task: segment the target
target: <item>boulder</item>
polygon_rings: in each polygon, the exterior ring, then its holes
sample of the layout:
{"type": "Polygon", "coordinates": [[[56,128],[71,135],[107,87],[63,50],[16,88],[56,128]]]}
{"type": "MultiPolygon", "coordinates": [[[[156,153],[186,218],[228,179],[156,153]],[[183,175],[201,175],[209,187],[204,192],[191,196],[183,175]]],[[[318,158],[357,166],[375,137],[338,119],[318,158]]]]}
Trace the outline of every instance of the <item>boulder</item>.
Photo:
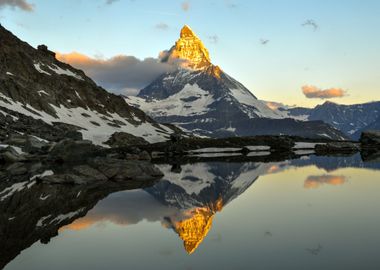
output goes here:
{"type": "Polygon", "coordinates": [[[9,135],[5,142],[10,145],[20,146],[24,146],[26,144],[27,138],[25,135],[22,135],[17,133],[13,133],[9,135]]]}
{"type": "Polygon", "coordinates": [[[8,147],[1,149],[0,150],[0,163],[12,163],[24,161],[24,157],[17,152],[13,147],[8,146],[8,147]]]}
{"type": "Polygon", "coordinates": [[[137,137],[131,134],[123,132],[115,132],[106,143],[107,144],[113,147],[122,147],[134,145],[146,145],[150,143],[146,141],[146,140],[140,137],[137,137]]]}
{"type": "Polygon", "coordinates": [[[17,162],[16,162],[6,168],[6,169],[10,175],[11,176],[17,176],[26,174],[28,171],[26,167],[23,163],[17,162]]]}
{"type": "Polygon", "coordinates": [[[49,155],[49,159],[55,161],[71,163],[77,163],[75,162],[85,161],[89,158],[93,157],[100,151],[101,147],[95,145],[90,141],[85,140],[81,141],[75,141],[68,139],[61,141],[54,145],[50,151],[49,155]]]}
{"type": "Polygon", "coordinates": [[[43,149],[47,149],[47,148],[49,145],[46,141],[40,140],[33,136],[27,136],[26,142],[24,148],[22,149],[26,152],[31,153],[37,153],[43,150],[43,149]]]}

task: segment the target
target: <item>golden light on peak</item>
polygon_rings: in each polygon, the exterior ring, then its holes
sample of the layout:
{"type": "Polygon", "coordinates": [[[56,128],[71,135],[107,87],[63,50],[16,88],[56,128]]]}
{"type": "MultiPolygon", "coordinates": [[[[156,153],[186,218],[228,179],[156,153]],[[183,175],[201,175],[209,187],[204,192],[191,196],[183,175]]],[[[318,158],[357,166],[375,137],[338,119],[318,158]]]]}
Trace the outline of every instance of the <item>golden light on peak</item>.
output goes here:
{"type": "Polygon", "coordinates": [[[196,35],[193,31],[189,26],[185,25],[181,30],[180,37],[175,44],[175,45],[171,52],[172,57],[178,58],[182,59],[187,60],[187,65],[188,67],[197,69],[211,66],[211,62],[208,51],[200,39],[196,35]]]}
{"type": "Polygon", "coordinates": [[[173,227],[179,236],[183,240],[184,248],[188,254],[192,254],[202,242],[207,235],[211,228],[214,215],[223,208],[223,202],[220,197],[216,202],[208,206],[191,209],[184,213],[185,218],[180,221],[173,222],[173,227]]]}

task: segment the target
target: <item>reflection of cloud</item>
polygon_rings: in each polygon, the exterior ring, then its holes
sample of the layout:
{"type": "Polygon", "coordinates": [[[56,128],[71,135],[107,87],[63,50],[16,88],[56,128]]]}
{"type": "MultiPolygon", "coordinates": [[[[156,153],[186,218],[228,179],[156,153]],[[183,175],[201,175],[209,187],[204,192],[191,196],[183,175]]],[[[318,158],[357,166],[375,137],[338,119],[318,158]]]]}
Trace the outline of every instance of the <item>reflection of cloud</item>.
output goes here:
{"type": "Polygon", "coordinates": [[[156,24],[155,28],[161,30],[168,30],[169,26],[165,23],[161,22],[161,23],[156,24]]]}
{"type": "Polygon", "coordinates": [[[304,183],[304,188],[311,189],[315,189],[320,187],[320,186],[325,184],[337,186],[346,183],[346,179],[345,176],[327,175],[322,175],[318,176],[308,176],[304,183]]]}
{"type": "Polygon", "coordinates": [[[140,89],[146,86],[163,73],[171,71],[175,69],[174,65],[170,63],[163,63],[154,58],[148,58],[141,60],[133,56],[120,55],[107,59],[92,58],[76,52],[73,52],[68,54],[63,54],[57,53],[56,58],[61,61],[68,63],[77,68],[84,70],[91,78],[104,87],[114,91],[114,92],[126,94],[126,90],[136,89],[140,89]]]}
{"type": "Polygon", "coordinates": [[[190,8],[190,3],[187,1],[183,1],[185,2],[182,2],[181,6],[182,10],[187,12],[190,8]]]}
{"type": "Polygon", "coordinates": [[[303,94],[308,98],[331,99],[329,98],[333,98],[342,97],[346,96],[346,92],[343,89],[339,88],[333,88],[325,89],[323,90],[315,86],[307,85],[306,85],[302,87],[303,94]]]}
{"type": "Polygon", "coordinates": [[[314,248],[306,248],[306,252],[307,250],[310,254],[315,255],[319,255],[319,254],[322,250],[323,247],[319,244],[318,245],[318,246],[314,248]]]}
{"type": "Polygon", "coordinates": [[[72,230],[80,230],[88,228],[95,224],[105,222],[110,222],[114,224],[126,226],[127,225],[136,224],[144,220],[151,222],[162,221],[165,216],[173,216],[178,215],[178,209],[167,207],[158,202],[150,195],[144,191],[130,191],[123,193],[119,193],[112,195],[105,200],[100,202],[93,210],[89,211],[85,217],[78,219],[69,225],[63,227],[61,230],[69,229],[72,230]]]}
{"type": "Polygon", "coordinates": [[[0,0],[0,8],[5,6],[9,6],[13,8],[17,8],[15,7],[22,9],[22,10],[30,12],[34,10],[34,6],[26,1],[27,0],[0,0]]]}

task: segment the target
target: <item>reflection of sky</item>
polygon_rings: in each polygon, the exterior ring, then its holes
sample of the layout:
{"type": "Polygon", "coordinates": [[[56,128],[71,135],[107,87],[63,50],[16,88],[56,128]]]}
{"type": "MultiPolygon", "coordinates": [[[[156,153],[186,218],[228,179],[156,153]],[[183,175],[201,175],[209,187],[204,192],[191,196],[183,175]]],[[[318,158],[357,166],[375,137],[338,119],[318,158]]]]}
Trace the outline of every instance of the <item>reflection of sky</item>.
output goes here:
{"type": "Polygon", "coordinates": [[[375,269],[380,263],[377,253],[380,242],[378,231],[380,221],[378,192],[380,185],[379,171],[363,169],[339,169],[328,174],[344,177],[347,181],[341,185],[331,185],[326,183],[315,189],[305,189],[304,182],[312,176],[326,176],[326,171],[312,166],[293,168],[278,173],[261,176],[250,188],[215,215],[212,228],[207,237],[194,253],[190,256],[183,250],[182,242],[174,232],[163,227],[161,221],[162,217],[175,214],[177,210],[164,207],[142,191],[123,192],[114,194],[100,202],[83,220],[91,221],[91,225],[81,230],[61,230],[60,235],[52,240],[49,245],[36,244],[21,254],[7,269],[24,269],[27,263],[29,269],[40,269],[47,265],[52,269],[78,269],[82,268],[101,269],[149,269],[153,267],[157,269],[245,269],[252,266],[262,269],[343,269],[375,269]]]}
{"type": "Polygon", "coordinates": [[[380,100],[379,91],[380,83],[378,79],[380,56],[378,52],[380,45],[380,37],[377,32],[380,27],[380,0],[336,0],[332,1],[310,0],[306,1],[292,0],[249,1],[239,0],[212,1],[198,0],[188,1],[191,7],[186,12],[181,9],[181,1],[168,0],[160,1],[147,0],[131,1],[125,0],[115,1],[113,5],[103,5],[107,0],[71,0],[59,1],[27,0],[35,5],[35,12],[25,12],[6,9],[0,10],[0,19],[1,23],[34,46],[44,42],[54,50],[62,52],[76,51],[92,56],[97,55],[109,57],[119,54],[133,55],[141,58],[158,56],[159,51],[170,48],[178,37],[179,29],[185,24],[189,24],[204,41],[210,51],[213,61],[252,90],[258,98],[284,102],[291,101],[300,105],[312,105],[322,101],[306,99],[301,92],[301,86],[308,84],[315,85],[321,88],[339,87],[348,91],[349,96],[336,100],[347,103],[375,100],[380,100]],[[300,25],[309,19],[315,20],[319,27],[317,31],[300,25]],[[155,25],[164,23],[170,27],[166,30],[157,29],[155,25]],[[270,40],[265,46],[260,43],[261,38],[270,40]],[[216,45],[214,38],[215,34],[218,38],[216,45]]]}

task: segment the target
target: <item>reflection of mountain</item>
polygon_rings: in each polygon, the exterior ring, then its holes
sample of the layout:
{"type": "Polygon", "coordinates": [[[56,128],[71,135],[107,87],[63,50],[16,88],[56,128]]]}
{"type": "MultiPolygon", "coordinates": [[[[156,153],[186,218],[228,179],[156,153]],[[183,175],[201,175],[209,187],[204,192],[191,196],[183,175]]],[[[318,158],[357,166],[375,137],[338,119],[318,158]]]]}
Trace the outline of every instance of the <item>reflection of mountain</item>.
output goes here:
{"type": "Polygon", "coordinates": [[[352,156],[342,157],[335,157],[311,156],[300,159],[292,160],[291,165],[296,167],[300,167],[313,165],[321,169],[328,171],[332,171],[336,170],[340,168],[363,168],[380,170],[380,163],[363,162],[362,158],[361,158],[360,154],[356,154],[352,156]]]}
{"type": "Polygon", "coordinates": [[[72,186],[68,185],[50,185],[38,184],[34,181],[16,183],[0,182],[0,241],[1,245],[0,256],[0,270],[23,250],[39,240],[43,243],[48,243],[52,237],[56,236],[60,227],[71,223],[76,219],[83,216],[101,200],[111,193],[122,190],[145,187],[153,183],[135,182],[113,182],[101,183],[97,182],[91,185],[72,186]]]}
{"type": "MultiPolygon", "coordinates": [[[[114,193],[106,199],[98,202],[112,192],[141,187],[117,183],[104,185],[80,186],[51,186],[19,182],[11,184],[4,182],[0,182],[0,241],[2,245],[0,253],[0,268],[4,266],[24,249],[39,241],[46,243],[60,231],[66,229],[79,230],[87,228],[93,224],[99,222],[108,221],[116,224],[125,225],[137,224],[144,220],[151,222],[160,222],[164,227],[173,229],[184,242],[185,250],[190,253],[194,252],[210,231],[215,214],[221,211],[231,202],[251,186],[260,175],[278,172],[290,167],[316,166],[329,171],[347,167],[380,169],[380,165],[375,163],[363,163],[358,155],[350,157],[318,157],[314,156],[297,160],[267,163],[239,163],[215,162],[188,164],[182,166],[158,165],[165,174],[163,180],[150,187],[141,190],[114,193]],[[96,204],[95,208],[89,211],[96,204]]],[[[326,176],[311,176],[305,184],[312,186],[323,184],[339,184],[345,182],[342,177],[337,177],[329,172],[326,176]]]]}
{"type": "Polygon", "coordinates": [[[172,227],[178,234],[184,242],[185,249],[189,254],[193,253],[207,235],[211,228],[213,218],[216,212],[222,210],[223,204],[222,200],[220,199],[215,202],[215,205],[209,205],[204,207],[200,207],[189,210],[183,211],[183,218],[177,221],[170,220],[172,227]]]}
{"type": "Polygon", "coordinates": [[[212,162],[208,163],[185,164],[180,168],[175,166],[165,165],[157,165],[165,174],[164,179],[152,187],[145,190],[152,195],[163,204],[180,210],[181,215],[169,216],[164,217],[166,225],[174,230],[184,242],[185,249],[189,254],[193,253],[206,236],[211,228],[213,218],[216,212],[221,211],[223,207],[244,192],[260,175],[275,171],[279,168],[272,163],[235,163],[212,162]]]}
{"type": "Polygon", "coordinates": [[[145,190],[154,196],[157,200],[166,205],[176,207],[180,209],[189,209],[195,207],[202,207],[206,205],[213,205],[217,200],[222,199],[224,206],[237,197],[242,193],[261,175],[266,173],[273,167],[274,163],[236,163],[214,162],[205,163],[187,164],[182,166],[180,171],[172,170],[172,165],[156,165],[165,175],[161,181],[151,188],[145,190]]]}

